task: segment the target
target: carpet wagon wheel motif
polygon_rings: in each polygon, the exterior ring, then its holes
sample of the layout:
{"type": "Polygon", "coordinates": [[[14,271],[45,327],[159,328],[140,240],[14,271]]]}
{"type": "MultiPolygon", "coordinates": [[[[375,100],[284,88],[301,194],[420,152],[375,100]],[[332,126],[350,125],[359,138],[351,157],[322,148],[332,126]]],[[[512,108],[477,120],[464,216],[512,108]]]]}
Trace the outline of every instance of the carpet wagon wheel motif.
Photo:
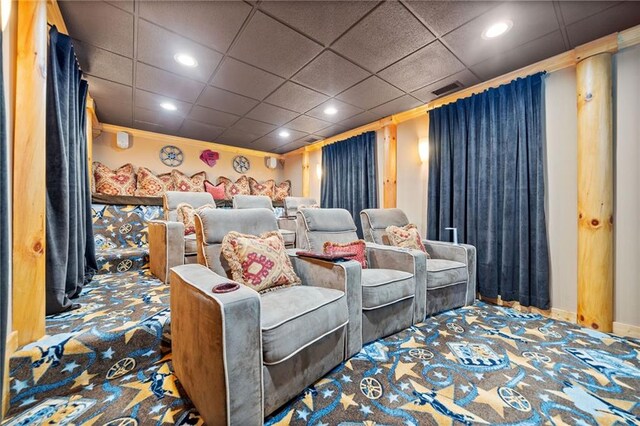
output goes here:
{"type": "Polygon", "coordinates": [[[368,398],[374,400],[379,399],[382,395],[382,386],[378,380],[374,378],[370,377],[366,377],[361,380],[360,385],[360,389],[363,394],[368,398]]]}
{"type": "Polygon", "coordinates": [[[118,264],[117,269],[120,272],[125,272],[129,270],[132,267],[133,263],[130,259],[124,259],[118,264]]]}
{"type": "Polygon", "coordinates": [[[181,149],[175,146],[168,145],[163,147],[160,151],[160,161],[167,166],[172,167],[176,167],[181,165],[184,159],[183,153],[181,149]]]}
{"type": "Polygon", "coordinates": [[[447,325],[446,325],[448,329],[456,333],[462,333],[464,332],[464,328],[463,327],[456,323],[447,323],[447,325]]]}
{"type": "Polygon", "coordinates": [[[522,353],[522,356],[532,361],[536,361],[544,363],[548,363],[552,360],[549,357],[543,354],[537,352],[533,352],[527,351],[522,353]]]}
{"type": "Polygon", "coordinates": [[[115,419],[104,424],[103,426],[138,426],[138,422],[135,418],[127,417],[123,417],[121,418],[115,419]]]}
{"type": "Polygon", "coordinates": [[[114,378],[120,377],[128,373],[134,369],[136,365],[136,361],[132,358],[128,357],[120,360],[113,365],[108,371],[106,375],[106,379],[110,380],[114,378]]]}
{"type": "Polygon", "coordinates": [[[498,389],[498,393],[502,400],[511,407],[519,411],[527,412],[531,410],[531,405],[527,399],[517,391],[511,388],[505,387],[501,387],[498,389]]]}
{"type": "Polygon", "coordinates": [[[119,231],[120,234],[128,234],[132,229],[132,225],[129,223],[127,223],[120,226],[119,231]]]}
{"type": "Polygon", "coordinates": [[[239,155],[233,158],[233,166],[234,170],[238,173],[247,173],[250,168],[250,161],[244,156],[239,155]]]}
{"type": "Polygon", "coordinates": [[[433,358],[433,353],[426,349],[420,348],[414,348],[409,351],[409,355],[415,358],[423,360],[429,360],[433,358]]]}
{"type": "Polygon", "coordinates": [[[541,327],[537,329],[541,332],[539,333],[543,334],[545,336],[553,338],[560,338],[562,337],[561,334],[555,331],[545,327],[541,327]]]}

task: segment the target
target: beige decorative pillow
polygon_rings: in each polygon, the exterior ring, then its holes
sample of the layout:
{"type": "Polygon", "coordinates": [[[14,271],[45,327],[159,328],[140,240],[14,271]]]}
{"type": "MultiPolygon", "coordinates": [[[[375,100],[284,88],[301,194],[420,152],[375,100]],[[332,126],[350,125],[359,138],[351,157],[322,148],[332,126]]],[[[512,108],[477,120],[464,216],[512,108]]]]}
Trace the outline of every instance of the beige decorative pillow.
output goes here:
{"type": "Polygon", "coordinates": [[[147,168],[145,167],[139,167],[137,174],[137,184],[135,194],[137,196],[154,196],[158,197],[163,195],[167,191],[174,191],[174,186],[171,173],[167,173],[156,175],[147,168]]]}
{"type": "Polygon", "coordinates": [[[225,200],[232,200],[235,195],[250,195],[251,193],[250,185],[249,180],[246,175],[242,175],[234,182],[228,178],[221,176],[217,179],[216,185],[219,185],[220,183],[224,183],[225,191],[225,200]]]}
{"type": "Polygon", "coordinates": [[[291,182],[288,180],[282,182],[274,187],[274,193],[272,199],[274,201],[278,201],[282,202],[287,197],[291,195],[291,182]]]}
{"type": "Polygon", "coordinates": [[[128,163],[115,170],[111,170],[110,168],[99,162],[94,162],[94,176],[96,193],[108,195],[119,195],[134,196],[136,188],[136,177],[133,164],[128,163]]]}
{"type": "Polygon", "coordinates": [[[260,183],[254,178],[249,178],[250,186],[250,191],[251,195],[260,195],[267,196],[273,199],[274,193],[275,181],[271,179],[264,182],[260,183]]]}
{"type": "Polygon", "coordinates": [[[195,209],[188,203],[179,203],[176,209],[177,217],[179,222],[183,223],[185,229],[184,234],[186,235],[195,234],[195,214],[200,211],[206,208],[216,208],[216,206],[211,204],[206,204],[202,206],[195,209]]]}
{"type": "Polygon", "coordinates": [[[276,289],[301,284],[300,278],[296,275],[285,249],[284,241],[279,231],[270,231],[259,236],[247,235],[232,231],[223,238],[222,245],[222,253],[230,266],[233,280],[262,293],[276,289]]]}
{"type": "Polygon", "coordinates": [[[423,244],[421,236],[417,228],[414,224],[409,224],[403,227],[393,226],[389,226],[385,229],[391,245],[404,248],[415,249],[425,252],[428,259],[430,256],[423,244]]]}
{"type": "Polygon", "coordinates": [[[190,177],[184,174],[178,170],[172,170],[171,175],[174,187],[176,191],[189,192],[204,192],[204,182],[206,179],[206,174],[204,171],[196,173],[190,177]]]}

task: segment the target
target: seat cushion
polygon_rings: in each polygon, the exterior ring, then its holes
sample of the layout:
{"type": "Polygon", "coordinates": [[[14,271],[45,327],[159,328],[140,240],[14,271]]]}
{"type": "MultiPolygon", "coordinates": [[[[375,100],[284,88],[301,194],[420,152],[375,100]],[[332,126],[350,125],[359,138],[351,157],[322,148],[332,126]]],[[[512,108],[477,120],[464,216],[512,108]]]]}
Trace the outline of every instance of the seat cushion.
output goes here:
{"type": "Polygon", "coordinates": [[[407,272],[387,269],[362,269],[362,300],[363,310],[370,310],[379,308],[415,296],[415,287],[413,279],[413,274],[407,272]]]}
{"type": "Polygon", "coordinates": [[[460,262],[442,259],[427,259],[427,290],[441,288],[467,281],[468,279],[468,269],[466,265],[460,262]]]}
{"type": "Polygon", "coordinates": [[[286,246],[295,244],[296,233],[292,231],[285,229],[281,229],[279,230],[284,240],[286,246]]]}
{"type": "Polygon", "coordinates": [[[191,234],[189,235],[185,235],[184,240],[185,238],[185,255],[189,255],[196,254],[197,252],[197,243],[196,234],[191,234]]]}
{"type": "Polygon", "coordinates": [[[263,356],[263,362],[267,365],[277,364],[289,358],[314,342],[345,325],[348,321],[347,301],[344,292],[332,289],[302,285],[275,290],[261,295],[263,356]]]}

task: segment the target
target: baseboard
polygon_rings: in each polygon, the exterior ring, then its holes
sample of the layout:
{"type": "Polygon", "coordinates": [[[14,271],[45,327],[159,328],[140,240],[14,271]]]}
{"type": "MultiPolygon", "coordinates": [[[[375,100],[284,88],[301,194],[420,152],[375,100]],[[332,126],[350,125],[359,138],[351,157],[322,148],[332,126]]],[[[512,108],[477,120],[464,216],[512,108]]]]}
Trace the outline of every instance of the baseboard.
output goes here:
{"type": "Polygon", "coordinates": [[[2,399],[0,401],[1,408],[3,416],[8,412],[9,408],[9,391],[10,387],[9,378],[9,364],[11,356],[15,353],[18,347],[18,331],[12,331],[7,338],[6,345],[5,360],[4,377],[2,377],[3,383],[2,399]]]}
{"type": "Polygon", "coordinates": [[[621,336],[630,337],[640,339],[640,326],[631,325],[613,321],[613,333],[621,336]]]}
{"type": "Polygon", "coordinates": [[[556,319],[565,321],[573,323],[577,323],[577,314],[573,312],[559,309],[557,308],[551,308],[551,313],[550,317],[556,319]]]}

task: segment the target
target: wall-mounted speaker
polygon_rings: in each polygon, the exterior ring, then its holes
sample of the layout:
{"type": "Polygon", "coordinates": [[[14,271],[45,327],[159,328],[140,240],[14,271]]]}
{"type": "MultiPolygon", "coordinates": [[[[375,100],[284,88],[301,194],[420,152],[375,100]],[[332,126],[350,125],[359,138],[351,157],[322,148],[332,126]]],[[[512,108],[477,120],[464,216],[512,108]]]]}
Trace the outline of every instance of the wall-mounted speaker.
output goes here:
{"type": "Polygon", "coordinates": [[[124,149],[128,149],[130,146],[130,136],[128,133],[124,132],[117,132],[117,141],[116,141],[118,148],[124,149]]]}
{"type": "Polygon", "coordinates": [[[276,168],[278,163],[277,158],[273,157],[265,157],[265,163],[266,167],[270,169],[274,169],[276,168]]]}

